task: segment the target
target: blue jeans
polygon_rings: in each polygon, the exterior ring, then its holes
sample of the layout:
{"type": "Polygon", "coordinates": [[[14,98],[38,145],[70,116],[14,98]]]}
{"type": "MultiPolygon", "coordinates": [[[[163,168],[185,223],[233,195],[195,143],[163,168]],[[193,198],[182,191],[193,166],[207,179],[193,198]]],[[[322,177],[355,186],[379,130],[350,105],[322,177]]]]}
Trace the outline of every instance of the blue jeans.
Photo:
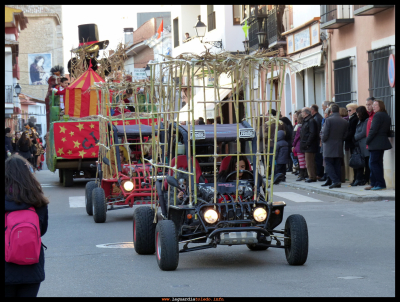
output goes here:
{"type": "Polygon", "coordinates": [[[369,164],[370,168],[370,180],[371,186],[375,187],[379,187],[386,188],[386,183],[384,178],[383,161],[384,150],[378,150],[372,151],[370,150],[369,164]]]}
{"type": "Polygon", "coordinates": [[[339,157],[325,157],[325,169],[328,176],[332,181],[332,183],[341,183],[341,163],[342,159],[339,157]]]}
{"type": "Polygon", "coordinates": [[[291,151],[290,155],[292,159],[294,165],[297,166],[298,164],[298,159],[295,157],[294,156],[292,152],[291,151]]]}

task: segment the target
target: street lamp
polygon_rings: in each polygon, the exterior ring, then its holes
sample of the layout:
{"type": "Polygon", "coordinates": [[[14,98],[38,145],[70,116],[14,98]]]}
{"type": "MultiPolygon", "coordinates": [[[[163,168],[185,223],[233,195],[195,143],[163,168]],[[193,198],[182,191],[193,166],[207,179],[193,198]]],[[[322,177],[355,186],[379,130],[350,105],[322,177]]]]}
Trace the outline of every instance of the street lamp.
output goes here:
{"type": "MultiPolygon", "coordinates": [[[[194,27],[196,31],[196,35],[199,39],[200,38],[201,43],[203,43],[203,41],[206,31],[206,26],[201,20],[201,15],[198,15],[198,20],[195,26],[194,27]]],[[[215,47],[217,48],[221,48],[222,50],[222,39],[219,41],[208,41],[204,42],[205,43],[210,44],[215,47]]]]}
{"type": "Polygon", "coordinates": [[[148,78],[149,78],[151,74],[151,70],[148,64],[147,65],[145,69],[146,75],[148,78]]]}
{"type": "Polygon", "coordinates": [[[206,26],[201,20],[201,15],[198,15],[198,20],[195,26],[194,27],[196,32],[196,36],[200,38],[202,43],[202,41],[203,37],[204,38],[206,31],[206,26]]]}
{"type": "Polygon", "coordinates": [[[18,82],[15,87],[14,86],[15,92],[17,94],[17,98],[21,92],[21,88],[18,82]]]}

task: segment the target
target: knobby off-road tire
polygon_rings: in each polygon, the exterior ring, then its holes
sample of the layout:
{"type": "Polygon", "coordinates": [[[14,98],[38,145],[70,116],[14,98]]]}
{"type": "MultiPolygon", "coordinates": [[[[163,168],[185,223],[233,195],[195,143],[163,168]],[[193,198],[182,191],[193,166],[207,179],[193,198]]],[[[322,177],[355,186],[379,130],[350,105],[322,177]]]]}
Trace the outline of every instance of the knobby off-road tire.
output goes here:
{"type": "Polygon", "coordinates": [[[179,262],[179,246],[177,234],[176,229],[174,223],[170,220],[163,220],[158,222],[156,227],[155,234],[155,242],[157,261],[160,269],[166,271],[176,270],[179,262]]]}
{"type": "Polygon", "coordinates": [[[157,224],[153,223],[154,217],[154,210],[146,206],[136,208],[133,214],[133,238],[134,248],[137,253],[141,255],[151,254],[155,254],[155,230],[157,224]]]}
{"type": "Polygon", "coordinates": [[[67,169],[63,169],[63,186],[65,187],[69,187],[73,186],[73,170],[67,169]]]}
{"type": "Polygon", "coordinates": [[[290,240],[284,239],[285,246],[287,246],[285,249],[285,253],[287,261],[290,265],[302,265],[306,262],[308,254],[308,230],[306,222],[303,216],[298,214],[294,214],[289,216],[286,221],[285,226],[285,237],[290,237],[290,240]]]}
{"type": "Polygon", "coordinates": [[[62,183],[63,183],[63,170],[62,169],[58,169],[59,178],[59,182],[62,183]]]}
{"type": "Polygon", "coordinates": [[[97,223],[104,223],[106,220],[106,211],[105,194],[103,189],[101,188],[94,188],[92,192],[92,197],[93,215],[94,221],[97,223]]]}
{"type": "Polygon", "coordinates": [[[93,189],[97,188],[97,183],[96,185],[95,181],[91,181],[87,183],[85,189],[85,201],[86,211],[89,216],[92,216],[93,214],[92,194],[93,189]]]}

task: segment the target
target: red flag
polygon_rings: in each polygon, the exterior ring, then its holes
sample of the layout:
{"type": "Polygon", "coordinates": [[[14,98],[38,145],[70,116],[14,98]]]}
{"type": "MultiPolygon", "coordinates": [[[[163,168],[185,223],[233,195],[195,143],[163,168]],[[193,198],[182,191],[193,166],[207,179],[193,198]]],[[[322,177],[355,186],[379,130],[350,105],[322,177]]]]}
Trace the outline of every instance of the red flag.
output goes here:
{"type": "Polygon", "coordinates": [[[159,39],[161,36],[162,31],[163,33],[163,20],[162,20],[160,25],[157,31],[158,35],[157,39],[159,39]]]}

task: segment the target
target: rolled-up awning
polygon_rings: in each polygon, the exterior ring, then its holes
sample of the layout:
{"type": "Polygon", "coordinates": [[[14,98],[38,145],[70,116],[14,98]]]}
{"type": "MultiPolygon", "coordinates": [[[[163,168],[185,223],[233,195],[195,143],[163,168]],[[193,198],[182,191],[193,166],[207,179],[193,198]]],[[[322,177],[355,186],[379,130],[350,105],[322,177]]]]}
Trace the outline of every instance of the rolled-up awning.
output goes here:
{"type": "MultiPolygon", "coordinates": [[[[204,99],[207,102],[215,100],[214,93],[214,88],[205,88],[205,98],[202,88],[194,97],[194,118],[195,120],[202,116],[205,119],[215,119],[214,113],[214,109],[215,103],[205,103],[206,107],[206,114],[204,114],[204,99]]],[[[183,111],[188,111],[188,104],[181,108],[179,116],[179,121],[188,121],[188,113],[183,111]]],[[[219,89],[219,96],[217,95],[217,99],[222,100],[231,92],[231,89],[219,89]]],[[[192,105],[191,100],[187,101],[192,105]]],[[[175,121],[178,119],[176,117],[175,121]]]]}
{"type": "Polygon", "coordinates": [[[308,68],[321,65],[321,61],[323,50],[321,49],[321,45],[318,45],[318,46],[291,56],[291,59],[295,62],[292,66],[292,74],[308,68]]]}

